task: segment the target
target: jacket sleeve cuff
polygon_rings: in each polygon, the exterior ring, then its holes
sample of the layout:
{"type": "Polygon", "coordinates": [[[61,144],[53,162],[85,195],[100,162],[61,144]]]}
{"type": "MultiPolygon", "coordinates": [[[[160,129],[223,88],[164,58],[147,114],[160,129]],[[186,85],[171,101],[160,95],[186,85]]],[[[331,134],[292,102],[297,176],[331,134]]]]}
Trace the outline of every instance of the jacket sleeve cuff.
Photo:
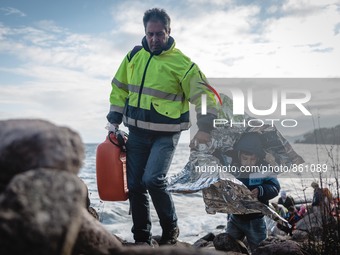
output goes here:
{"type": "Polygon", "coordinates": [[[257,189],[258,187],[259,192],[258,196],[261,197],[265,196],[264,195],[264,190],[262,186],[258,186],[257,189]]]}
{"type": "Polygon", "coordinates": [[[123,114],[121,113],[116,112],[112,111],[110,111],[107,115],[106,117],[109,123],[110,122],[112,124],[118,124],[118,125],[122,123],[123,114]]]}

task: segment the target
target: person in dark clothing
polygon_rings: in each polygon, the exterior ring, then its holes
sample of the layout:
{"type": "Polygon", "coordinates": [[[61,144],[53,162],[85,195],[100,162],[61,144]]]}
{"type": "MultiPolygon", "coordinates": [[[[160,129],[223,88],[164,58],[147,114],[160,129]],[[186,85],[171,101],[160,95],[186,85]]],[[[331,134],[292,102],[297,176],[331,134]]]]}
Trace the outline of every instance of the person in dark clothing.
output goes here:
{"type": "MultiPolygon", "coordinates": [[[[252,192],[252,196],[261,202],[267,205],[269,200],[277,196],[280,189],[280,185],[277,178],[256,172],[246,172],[246,167],[254,167],[260,170],[262,165],[267,164],[264,160],[264,155],[265,155],[259,133],[250,132],[242,135],[238,142],[234,146],[234,151],[238,154],[233,165],[238,166],[240,175],[235,177],[239,180],[252,192]]],[[[255,213],[251,214],[232,214],[229,218],[226,232],[232,237],[237,240],[241,240],[246,237],[250,247],[251,251],[255,250],[261,241],[265,240],[267,236],[266,224],[262,213],[255,213]]]]}
{"type": "Polygon", "coordinates": [[[278,204],[282,204],[284,206],[288,209],[292,206],[295,207],[295,203],[294,199],[290,196],[287,196],[286,191],[282,190],[280,194],[280,198],[278,200],[278,204]]]}
{"type": "Polygon", "coordinates": [[[321,206],[323,198],[323,194],[322,190],[319,186],[318,183],[314,182],[312,182],[311,187],[313,187],[314,191],[313,195],[312,206],[321,206]]]}

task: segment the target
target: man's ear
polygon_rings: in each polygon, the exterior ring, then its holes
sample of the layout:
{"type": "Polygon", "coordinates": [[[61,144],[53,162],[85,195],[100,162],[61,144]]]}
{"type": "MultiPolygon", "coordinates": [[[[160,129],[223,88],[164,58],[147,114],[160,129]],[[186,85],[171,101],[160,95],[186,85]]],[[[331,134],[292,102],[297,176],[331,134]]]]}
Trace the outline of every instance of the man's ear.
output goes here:
{"type": "Polygon", "coordinates": [[[171,30],[171,28],[170,27],[168,33],[170,36],[171,30]]]}

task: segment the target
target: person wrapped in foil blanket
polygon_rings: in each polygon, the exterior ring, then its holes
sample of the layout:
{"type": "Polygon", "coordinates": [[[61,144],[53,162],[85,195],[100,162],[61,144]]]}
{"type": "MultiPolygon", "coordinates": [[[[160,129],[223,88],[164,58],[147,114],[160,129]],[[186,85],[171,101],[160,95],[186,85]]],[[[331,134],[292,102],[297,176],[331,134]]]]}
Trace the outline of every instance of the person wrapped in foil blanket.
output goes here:
{"type": "MultiPolygon", "coordinates": [[[[302,158],[293,149],[289,143],[281,134],[274,125],[258,125],[258,127],[244,127],[241,125],[231,127],[224,125],[225,126],[215,128],[211,133],[212,140],[209,145],[199,144],[191,150],[189,160],[181,172],[169,178],[168,191],[178,193],[193,193],[202,190],[204,199],[206,212],[210,214],[220,213],[237,214],[246,214],[261,213],[268,216],[274,220],[286,223],[288,223],[268,206],[252,196],[251,191],[238,178],[237,168],[233,167],[233,158],[235,158],[235,153],[234,146],[243,134],[255,132],[260,135],[265,155],[264,160],[269,166],[284,167],[288,168],[294,164],[300,164],[304,162],[302,158]]],[[[228,120],[241,121],[241,119],[252,119],[248,116],[232,116],[232,101],[228,96],[221,94],[222,101],[223,103],[219,114],[219,118],[228,120]]],[[[259,174],[276,177],[278,172],[269,172],[259,174]]]]}

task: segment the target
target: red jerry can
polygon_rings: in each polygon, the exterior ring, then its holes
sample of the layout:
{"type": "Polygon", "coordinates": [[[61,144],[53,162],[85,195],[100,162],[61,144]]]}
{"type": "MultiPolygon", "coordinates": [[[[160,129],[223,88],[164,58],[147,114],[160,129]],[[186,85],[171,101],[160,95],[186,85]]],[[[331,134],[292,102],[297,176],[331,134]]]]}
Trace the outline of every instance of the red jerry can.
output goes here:
{"type": "MultiPolygon", "coordinates": [[[[122,146],[118,141],[116,137],[113,133],[109,133],[105,141],[98,145],[96,153],[96,168],[97,186],[100,199],[107,201],[124,201],[128,199],[128,193],[126,171],[126,153],[122,146]]],[[[122,138],[123,142],[125,143],[127,139],[127,135],[126,137],[122,138]]]]}

